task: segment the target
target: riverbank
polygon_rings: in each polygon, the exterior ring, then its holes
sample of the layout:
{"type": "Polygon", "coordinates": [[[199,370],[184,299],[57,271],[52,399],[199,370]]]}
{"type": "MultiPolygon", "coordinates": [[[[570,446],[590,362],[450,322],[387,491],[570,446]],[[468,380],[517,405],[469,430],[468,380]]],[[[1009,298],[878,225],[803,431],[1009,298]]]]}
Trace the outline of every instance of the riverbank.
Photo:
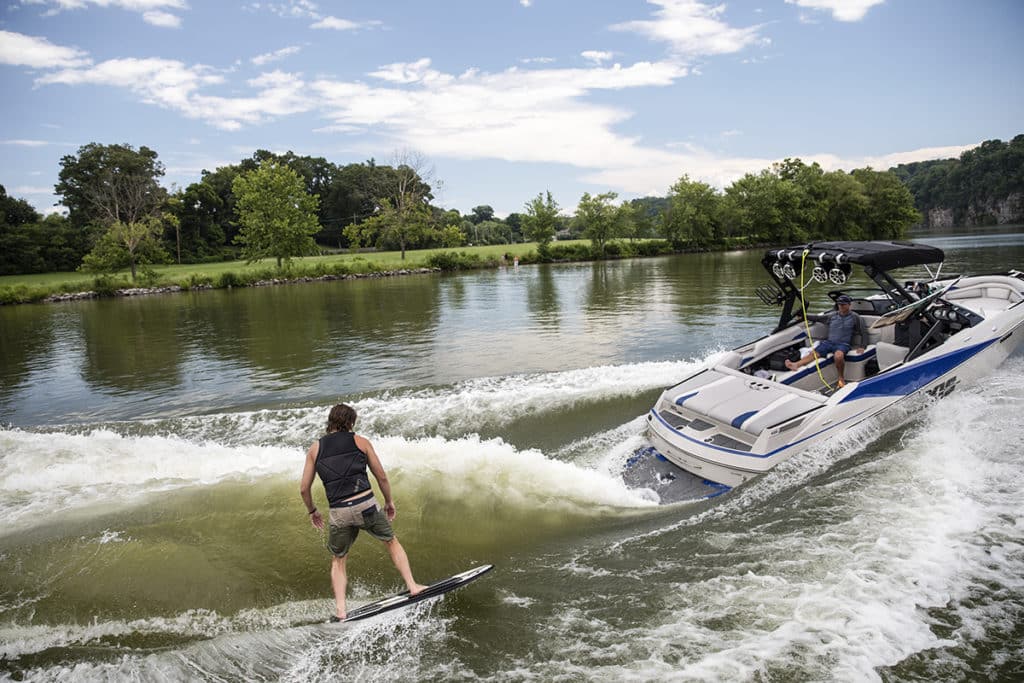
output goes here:
{"type": "MultiPolygon", "coordinates": [[[[417,268],[356,274],[336,275],[327,274],[317,277],[304,276],[295,278],[275,278],[260,280],[244,286],[257,287],[325,281],[390,277],[406,275],[435,273],[440,270],[436,268],[417,268]]],[[[132,297],[159,294],[178,293],[184,291],[207,290],[216,289],[212,284],[201,284],[193,286],[183,287],[179,285],[173,285],[150,287],[135,287],[115,290],[112,295],[116,297],[132,297]]],[[[51,303],[92,299],[110,295],[102,295],[96,291],[87,291],[53,294],[40,300],[41,303],[51,303]]]]}
{"type": "Polygon", "coordinates": [[[582,262],[611,259],[659,256],[696,251],[723,251],[765,247],[742,238],[736,238],[708,249],[675,250],[668,242],[658,239],[642,239],[606,243],[603,253],[596,255],[589,240],[571,240],[552,243],[543,257],[538,253],[536,243],[526,243],[425,250],[407,252],[408,258],[403,260],[400,252],[378,252],[371,254],[337,254],[297,258],[280,269],[273,267],[271,260],[252,263],[239,261],[204,264],[183,264],[145,268],[134,283],[129,281],[127,273],[105,274],[90,278],[80,273],[58,273],[0,277],[0,305],[31,303],[50,303],[107,297],[129,297],[199,290],[291,284],[316,281],[387,277],[445,271],[469,270],[545,262],[582,262]]]}

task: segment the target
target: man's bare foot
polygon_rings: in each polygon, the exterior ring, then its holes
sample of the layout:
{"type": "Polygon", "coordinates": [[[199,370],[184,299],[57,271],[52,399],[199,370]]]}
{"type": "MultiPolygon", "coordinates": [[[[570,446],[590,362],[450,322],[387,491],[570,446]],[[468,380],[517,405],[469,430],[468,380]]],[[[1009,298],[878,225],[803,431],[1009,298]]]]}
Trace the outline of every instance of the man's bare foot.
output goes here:
{"type": "Polygon", "coordinates": [[[797,364],[792,361],[788,359],[785,360],[785,365],[788,370],[792,371],[797,369],[797,364]]]}
{"type": "Polygon", "coordinates": [[[845,387],[846,383],[844,379],[843,378],[839,378],[837,384],[838,384],[838,388],[842,388],[845,387]]]}
{"type": "Polygon", "coordinates": [[[410,595],[415,596],[423,591],[429,587],[427,586],[416,583],[414,588],[409,590],[410,595]]]}

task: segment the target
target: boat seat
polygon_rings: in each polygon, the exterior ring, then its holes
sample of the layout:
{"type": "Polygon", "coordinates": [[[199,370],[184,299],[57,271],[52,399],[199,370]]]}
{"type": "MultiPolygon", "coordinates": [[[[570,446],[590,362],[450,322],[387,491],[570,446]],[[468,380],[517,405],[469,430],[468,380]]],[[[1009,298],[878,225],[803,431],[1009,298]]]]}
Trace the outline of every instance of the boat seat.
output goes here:
{"type": "Polygon", "coordinates": [[[746,418],[741,424],[742,430],[756,436],[766,428],[781,424],[793,418],[823,405],[805,397],[790,393],[786,393],[767,406],[746,418]]]}
{"type": "Polygon", "coordinates": [[[904,360],[909,351],[907,347],[898,345],[880,340],[875,346],[879,369],[883,370],[904,360]]]}
{"type": "MultiPolygon", "coordinates": [[[[852,349],[845,357],[844,374],[845,381],[858,381],[864,379],[867,375],[867,367],[869,360],[877,356],[877,345],[870,345],[860,353],[854,353],[852,349]]],[[[810,375],[817,375],[816,365],[812,362],[797,370],[781,376],[779,382],[788,385],[796,385],[810,375]]],[[[834,370],[834,354],[830,353],[818,363],[827,381],[835,381],[837,374],[834,370]]],[[[904,347],[903,356],[908,351],[904,347]]]]}

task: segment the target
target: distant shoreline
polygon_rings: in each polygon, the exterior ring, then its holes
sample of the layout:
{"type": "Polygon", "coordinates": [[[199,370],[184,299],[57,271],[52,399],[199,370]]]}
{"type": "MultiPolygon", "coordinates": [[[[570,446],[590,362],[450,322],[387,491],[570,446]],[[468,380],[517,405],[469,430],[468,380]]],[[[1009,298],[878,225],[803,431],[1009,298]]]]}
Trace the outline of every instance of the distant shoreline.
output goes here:
{"type": "Polygon", "coordinates": [[[276,278],[261,280],[252,283],[223,287],[215,287],[209,284],[184,287],[178,284],[149,287],[135,287],[115,290],[109,295],[102,295],[95,291],[87,291],[53,294],[34,302],[14,302],[19,303],[54,303],[105,298],[121,298],[220,289],[245,288],[357,279],[366,279],[425,274],[441,272],[438,268],[425,268],[420,268],[352,274],[312,276],[300,276],[293,278],[276,278]]]}

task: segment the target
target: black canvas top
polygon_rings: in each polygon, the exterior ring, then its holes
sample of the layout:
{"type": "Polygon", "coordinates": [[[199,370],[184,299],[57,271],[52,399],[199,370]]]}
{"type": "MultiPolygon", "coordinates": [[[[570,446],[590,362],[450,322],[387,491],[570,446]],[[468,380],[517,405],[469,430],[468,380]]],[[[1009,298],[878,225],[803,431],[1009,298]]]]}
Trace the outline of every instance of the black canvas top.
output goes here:
{"type": "Polygon", "coordinates": [[[800,263],[804,249],[810,250],[807,256],[808,261],[821,259],[824,263],[836,263],[836,255],[843,254],[843,262],[871,266],[884,271],[915,265],[939,263],[944,261],[944,253],[940,248],[903,241],[838,241],[836,242],[817,242],[766,251],[764,259],[765,262],[780,260],[800,263]]]}

